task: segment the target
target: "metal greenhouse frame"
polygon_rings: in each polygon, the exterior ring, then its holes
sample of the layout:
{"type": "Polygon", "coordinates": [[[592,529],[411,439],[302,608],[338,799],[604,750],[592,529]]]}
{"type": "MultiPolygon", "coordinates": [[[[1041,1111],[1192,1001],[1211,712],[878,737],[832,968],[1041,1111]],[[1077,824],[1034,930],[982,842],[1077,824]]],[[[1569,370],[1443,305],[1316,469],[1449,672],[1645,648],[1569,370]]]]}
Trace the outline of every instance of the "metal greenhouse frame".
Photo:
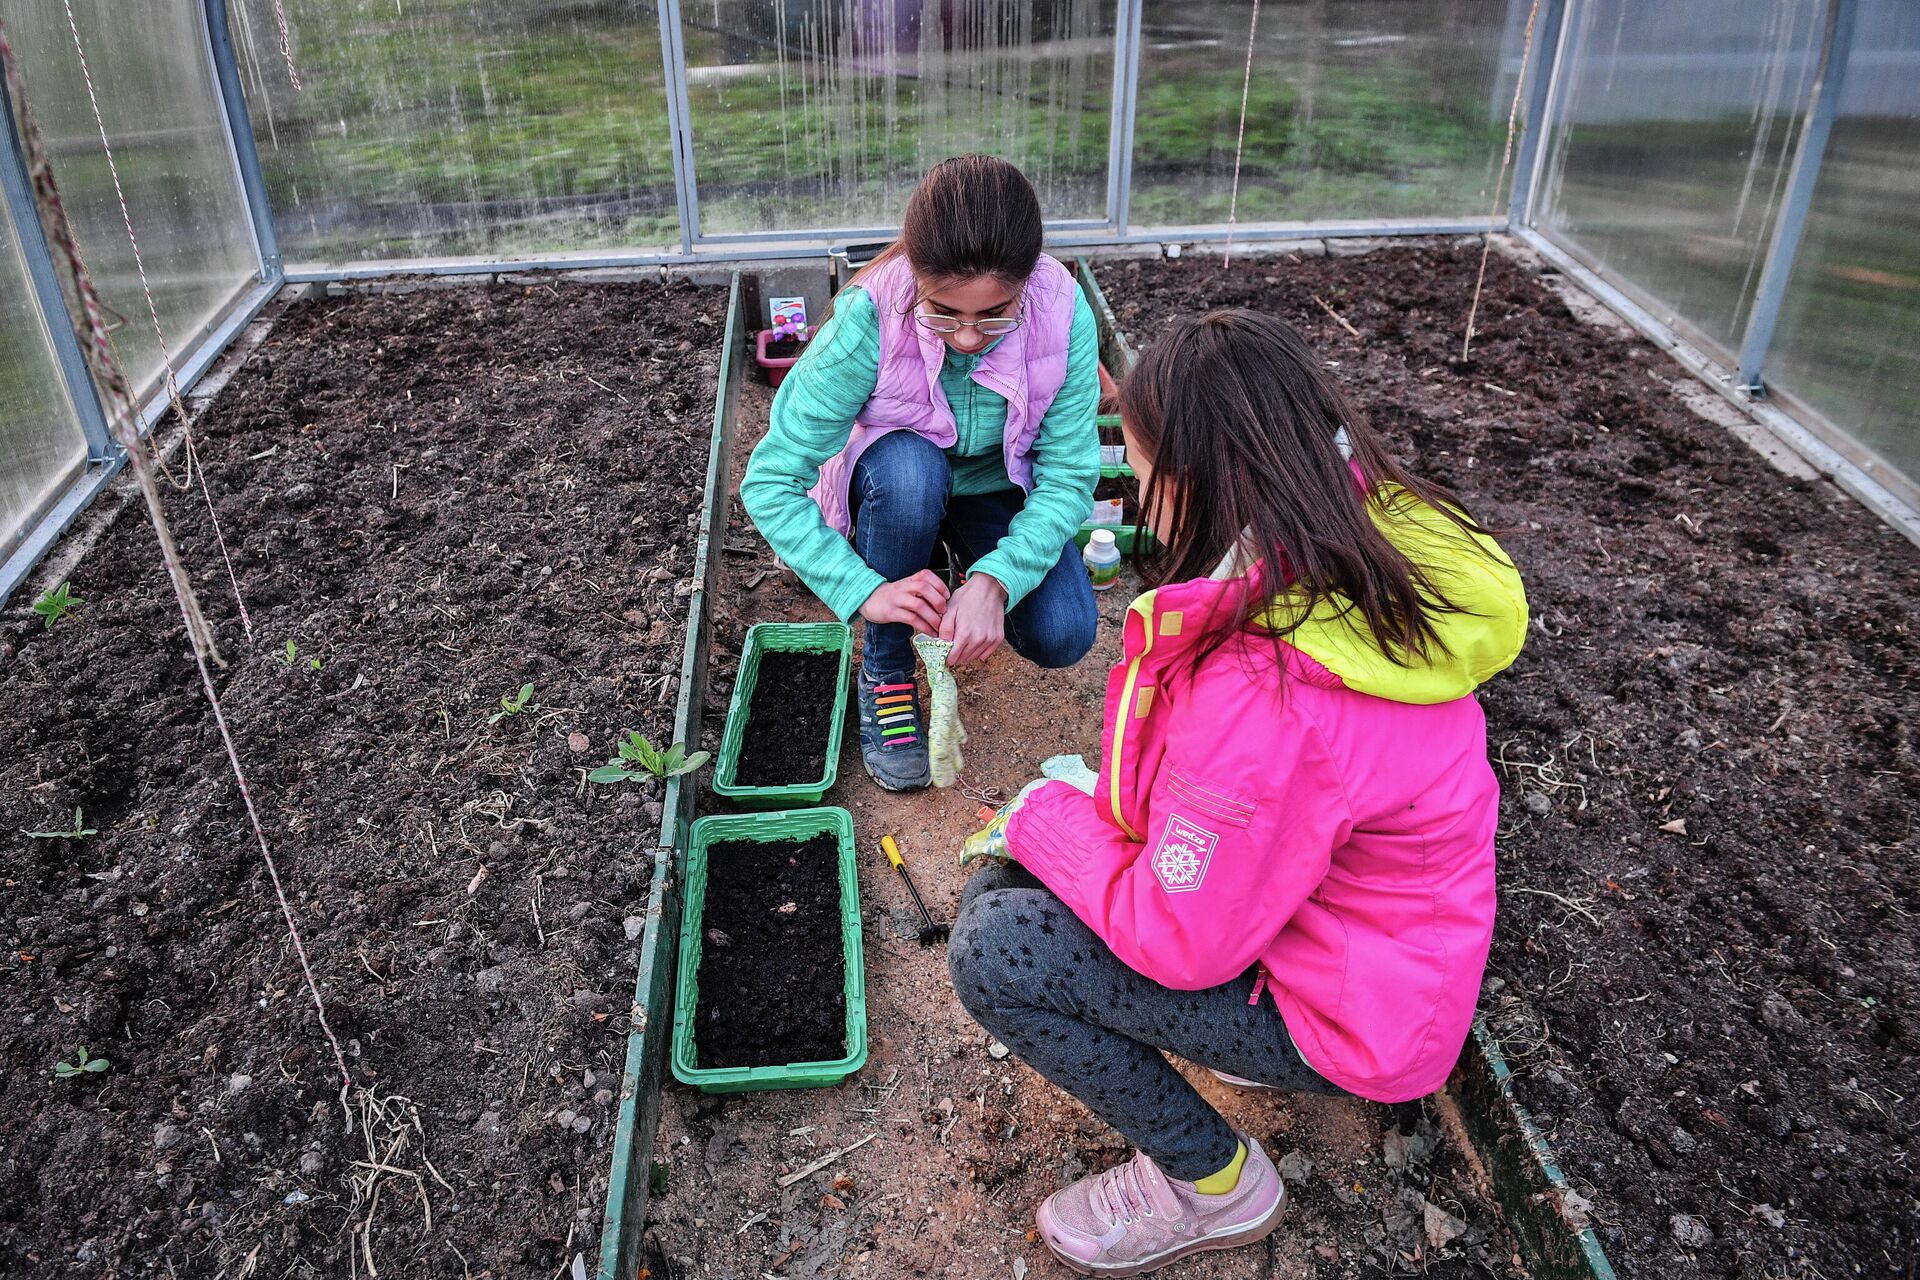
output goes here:
{"type": "MultiPolygon", "coordinates": [[[[1659,313],[1655,301],[1603,268],[1537,219],[1544,170],[1570,51],[1571,16],[1592,0],[1537,0],[1532,49],[1518,90],[1524,127],[1514,156],[1512,195],[1503,216],[1474,219],[1388,219],[1142,227],[1130,207],[1145,0],[1117,0],[1104,218],[1050,222],[1050,242],[1063,251],[1233,240],[1244,243],[1313,237],[1397,237],[1510,232],[1574,279],[1910,538],[1920,540],[1914,487],[1841,431],[1790,399],[1770,397],[1766,375],[1776,329],[1848,68],[1860,0],[1828,0],[1816,92],[1793,149],[1791,168],[1739,349],[1726,351],[1659,313]]],[[[205,52],[216,85],[235,185],[249,214],[257,268],[208,325],[177,343],[174,371],[183,390],[198,380],[277,291],[288,283],[341,281],[392,275],[494,274],[528,269],[661,268],[822,258],[834,242],[889,235],[887,227],[843,227],[734,234],[703,231],[688,95],[688,67],[679,0],[658,0],[679,238],[678,251],[596,251],[493,258],[430,258],[286,270],[230,29],[227,0],[200,0],[205,52]]],[[[15,541],[0,569],[0,600],[13,593],[36,563],[114,476],[124,460],[108,439],[103,408],[73,336],[47,244],[39,232],[20,134],[8,103],[0,185],[21,239],[38,308],[87,442],[87,464],[15,541]]],[[[165,391],[143,387],[143,427],[150,428],[167,410],[165,391]]]]}

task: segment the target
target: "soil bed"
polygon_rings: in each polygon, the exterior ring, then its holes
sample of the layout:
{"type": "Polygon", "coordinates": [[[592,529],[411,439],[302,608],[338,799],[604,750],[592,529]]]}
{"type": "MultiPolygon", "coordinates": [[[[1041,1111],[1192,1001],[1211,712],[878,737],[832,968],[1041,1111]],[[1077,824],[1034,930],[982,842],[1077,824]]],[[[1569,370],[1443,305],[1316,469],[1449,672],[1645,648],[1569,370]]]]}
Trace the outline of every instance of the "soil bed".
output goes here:
{"type": "Polygon", "coordinates": [[[1495,252],[1470,361],[1459,350],[1480,250],[1452,245],[1345,257],[1244,258],[1098,266],[1122,327],[1143,346],[1170,317],[1215,306],[1255,306],[1295,323],[1414,470],[1451,487],[1503,535],[1528,584],[1535,623],[1526,654],[1482,694],[1502,784],[1502,905],[1485,1008],[1519,1070],[1519,1095],[1548,1125],[1565,1169],[1587,1195],[1607,1254],[1624,1276],[1907,1276],[1915,1266],[1914,1080],[1920,1076],[1913,886],[1920,881],[1914,838],[1920,778],[1915,752],[1920,553],[1827,483],[1780,473],[1692,404],[1725,420],[1724,403],[1632,334],[1578,320],[1549,281],[1495,252]]]}
{"type": "Polygon", "coordinates": [[[830,833],[802,841],[742,841],[717,844],[709,848],[695,1041],[699,1067],[705,1068],[758,1067],[838,1059],[845,1055],[845,971],[841,924],[838,838],[830,833]]]}
{"type": "Polygon", "coordinates": [[[740,786],[776,786],[814,782],[824,776],[826,744],[836,701],[836,684],[840,668],[840,654],[772,650],[762,653],[734,780],[740,786]]]}
{"type": "Polygon", "coordinates": [[[0,764],[0,807],[7,829],[54,830],[80,806],[97,836],[56,842],[7,835],[0,932],[11,980],[0,986],[0,1271],[12,1276],[348,1275],[374,1258],[381,1276],[551,1276],[598,1240],[638,945],[622,920],[643,915],[658,790],[583,785],[628,727],[664,742],[671,729],[726,293],[685,285],[537,286],[313,296],[291,304],[197,425],[200,451],[255,632],[245,640],[198,491],[169,492],[169,516],[231,664],[216,679],[354,1083],[386,1105],[372,1136],[389,1173],[369,1196],[366,1140],[346,1131],[336,1072],[202,697],[138,499],[72,574],[82,616],[45,631],[19,601],[0,622],[0,716],[15,738],[0,764]],[[83,1043],[112,1068],[66,1082],[48,1070],[83,1043]],[[535,686],[527,707],[488,723],[523,682],[535,686]]]}

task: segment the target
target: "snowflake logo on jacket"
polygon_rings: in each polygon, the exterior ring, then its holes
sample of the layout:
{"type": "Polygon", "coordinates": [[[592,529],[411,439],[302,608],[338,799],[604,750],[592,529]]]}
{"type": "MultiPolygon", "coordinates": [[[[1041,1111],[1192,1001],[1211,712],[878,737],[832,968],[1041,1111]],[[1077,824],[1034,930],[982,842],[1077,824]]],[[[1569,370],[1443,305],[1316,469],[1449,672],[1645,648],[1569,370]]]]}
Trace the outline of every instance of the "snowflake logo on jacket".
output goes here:
{"type": "Polygon", "coordinates": [[[1218,839],[1217,835],[1174,813],[1170,817],[1151,859],[1152,870],[1164,891],[1172,893],[1196,890],[1201,886],[1218,839]]]}

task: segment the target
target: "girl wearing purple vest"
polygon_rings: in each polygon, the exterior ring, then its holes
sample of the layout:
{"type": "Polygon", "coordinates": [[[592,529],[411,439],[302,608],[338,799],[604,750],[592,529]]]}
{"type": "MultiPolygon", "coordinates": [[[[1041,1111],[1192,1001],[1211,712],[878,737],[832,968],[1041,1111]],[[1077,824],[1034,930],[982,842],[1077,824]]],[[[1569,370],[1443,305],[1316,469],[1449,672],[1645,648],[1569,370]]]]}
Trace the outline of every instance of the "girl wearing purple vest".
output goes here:
{"type": "Polygon", "coordinates": [[[1070,667],[1091,648],[1098,614],[1074,538],[1089,510],[1099,470],[1097,330],[1090,308],[1066,268],[1041,252],[1042,218],[1036,194],[1016,166],[978,154],[945,160],[928,173],[909,201],[900,238],[840,293],[829,318],[776,394],[767,435],[755,449],[741,487],[742,504],[777,554],[838,617],[866,619],[858,698],[864,766],[880,786],[897,791],[920,789],[931,781],[910,637],[915,630],[952,641],[955,665],[981,661],[1005,642],[1043,668],[1070,667]],[[966,576],[953,591],[929,567],[943,539],[966,576]]]}

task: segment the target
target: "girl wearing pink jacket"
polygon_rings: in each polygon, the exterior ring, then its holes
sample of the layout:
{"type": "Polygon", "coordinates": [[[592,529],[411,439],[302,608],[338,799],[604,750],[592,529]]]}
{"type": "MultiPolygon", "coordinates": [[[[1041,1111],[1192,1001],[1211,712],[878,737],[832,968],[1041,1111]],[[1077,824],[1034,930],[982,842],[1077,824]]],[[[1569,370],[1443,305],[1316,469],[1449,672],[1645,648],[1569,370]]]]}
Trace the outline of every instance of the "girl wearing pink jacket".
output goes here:
{"type": "Polygon", "coordinates": [[[1528,621],[1523,587],[1511,561],[1446,491],[1411,477],[1392,459],[1292,327],[1251,311],[1223,311],[1181,323],[1152,346],[1120,387],[1127,451],[1142,484],[1142,518],[1165,546],[1156,588],[1133,602],[1125,619],[1124,655],[1109,675],[1101,765],[1086,790],[1062,781],[1034,782],[967,846],[999,860],[968,884],[949,950],[952,979],[962,1004],[1020,1057],[1128,1137],[1140,1151],[1131,1161],[1057,1191],[1038,1208],[1038,1227],[1056,1256],[1082,1274],[1137,1276],[1193,1252],[1258,1241],[1278,1226],[1286,1189],[1257,1141],[1231,1127],[1162,1055],[1167,1050],[1235,1082],[1405,1102],[1441,1087],[1468,1033],[1492,934],[1497,793],[1474,689],[1517,656],[1528,621]]]}

